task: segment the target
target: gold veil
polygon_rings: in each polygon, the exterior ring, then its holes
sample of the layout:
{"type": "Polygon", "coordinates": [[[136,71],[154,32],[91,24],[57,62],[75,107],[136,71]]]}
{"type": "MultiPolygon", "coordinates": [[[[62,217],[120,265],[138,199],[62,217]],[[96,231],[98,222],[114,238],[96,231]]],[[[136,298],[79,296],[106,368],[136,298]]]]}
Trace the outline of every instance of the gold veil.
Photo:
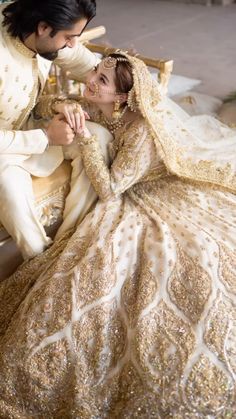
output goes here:
{"type": "Polygon", "coordinates": [[[129,96],[129,101],[135,104],[151,128],[157,151],[163,160],[166,167],[169,172],[183,178],[195,181],[205,182],[225,187],[235,192],[236,188],[236,132],[224,125],[214,118],[210,116],[190,117],[186,114],[175,104],[169,99],[165,95],[157,81],[153,79],[146,65],[139,59],[119,50],[119,53],[128,59],[132,66],[134,84],[129,96]]]}

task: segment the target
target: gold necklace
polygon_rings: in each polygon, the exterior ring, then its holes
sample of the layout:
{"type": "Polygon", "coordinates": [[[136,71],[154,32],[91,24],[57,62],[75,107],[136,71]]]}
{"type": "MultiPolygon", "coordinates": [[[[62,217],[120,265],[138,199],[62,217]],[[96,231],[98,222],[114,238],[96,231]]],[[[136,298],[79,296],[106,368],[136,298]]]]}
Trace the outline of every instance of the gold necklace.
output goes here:
{"type": "Polygon", "coordinates": [[[117,129],[121,128],[124,124],[125,122],[122,118],[127,110],[128,106],[125,106],[123,110],[120,114],[119,118],[117,118],[113,120],[109,120],[103,115],[102,114],[102,118],[104,122],[107,126],[107,127],[112,134],[114,134],[117,129]]]}

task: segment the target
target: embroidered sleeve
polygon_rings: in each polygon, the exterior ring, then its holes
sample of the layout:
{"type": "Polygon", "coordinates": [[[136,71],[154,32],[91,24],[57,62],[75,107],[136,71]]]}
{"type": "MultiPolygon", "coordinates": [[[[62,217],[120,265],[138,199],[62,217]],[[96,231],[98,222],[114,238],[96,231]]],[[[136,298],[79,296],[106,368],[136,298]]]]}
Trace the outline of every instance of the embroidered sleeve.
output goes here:
{"type": "Polygon", "coordinates": [[[96,122],[101,124],[102,120],[101,119],[101,113],[98,109],[97,106],[93,105],[92,103],[87,101],[84,97],[79,97],[78,100],[78,102],[85,111],[89,114],[91,121],[96,122]]]}
{"type": "Polygon", "coordinates": [[[69,103],[78,103],[77,99],[72,99],[64,97],[62,97],[54,95],[45,95],[41,97],[39,101],[36,105],[34,109],[34,117],[37,119],[41,118],[46,119],[51,119],[56,113],[55,109],[55,105],[62,102],[69,103]]]}
{"type": "Polygon", "coordinates": [[[86,172],[92,183],[100,199],[105,200],[112,198],[114,196],[118,196],[128,189],[133,185],[139,181],[148,170],[150,164],[150,160],[148,156],[148,150],[146,146],[149,142],[151,138],[148,128],[144,125],[140,125],[135,127],[131,127],[127,130],[122,139],[123,144],[120,148],[110,170],[105,163],[97,140],[94,136],[88,139],[83,139],[81,145],[82,155],[86,172]]]}
{"type": "Polygon", "coordinates": [[[90,116],[91,120],[95,122],[100,122],[100,114],[97,110],[97,108],[95,108],[83,98],[74,96],[72,97],[68,96],[68,97],[63,96],[49,95],[43,95],[40,99],[36,105],[34,109],[34,118],[37,119],[43,118],[44,119],[51,119],[56,113],[55,109],[55,105],[62,102],[67,103],[75,104],[79,103],[85,111],[87,111],[90,116]]]}

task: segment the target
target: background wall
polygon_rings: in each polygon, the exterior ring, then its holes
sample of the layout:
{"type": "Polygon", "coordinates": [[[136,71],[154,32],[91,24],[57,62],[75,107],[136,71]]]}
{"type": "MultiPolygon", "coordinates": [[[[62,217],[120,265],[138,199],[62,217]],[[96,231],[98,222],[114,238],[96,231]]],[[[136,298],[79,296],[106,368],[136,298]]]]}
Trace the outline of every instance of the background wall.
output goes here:
{"type": "Polygon", "coordinates": [[[97,17],[91,22],[90,26],[104,24],[107,29],[107,35],[99,41],[108,42],[117,47],[125,48],[134,47],[141,53],[148,56],[170,58],[174,59],[174,73],[202,80],[202,84],[195,90],[212,95],[223,97],[236,88],[236,3],[228,6],[207,6],[196,4],[190,4],[153,0],[97,0],[97,17]]]}
{"type": "Polygon", "coordinates": [[[90,27],[98,25],[105,25],[107,29],[107,35],[97,42],[105,42],[120,48],[134,48],[139,52],[145,55],[158,58],[169,58],[174,59],[174,73],[203,81],[195,90],[222,98],[226,96],[231,92],[236,90],[236,3],[225,6],[216,5],[210,6],[205,5],[153,0],[97,0],[97,17],[90,23],[90,27]]]}

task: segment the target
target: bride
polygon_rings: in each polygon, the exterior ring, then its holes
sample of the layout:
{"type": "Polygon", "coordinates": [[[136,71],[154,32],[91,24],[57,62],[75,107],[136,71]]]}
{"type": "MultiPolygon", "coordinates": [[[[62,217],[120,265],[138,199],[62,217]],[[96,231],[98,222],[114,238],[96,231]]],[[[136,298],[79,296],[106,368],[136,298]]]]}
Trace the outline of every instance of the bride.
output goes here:
{"type": "MultiPolygon", "coordinates": [[[[49,417],[56,418],[214,418],[236,417],[235,383],[236,365],[236,221],[235,132],[210,117],[189,117],[164,96],[159,86],[151,77],[145,65],[137,58],[120,52],[104,58],[89,76],[85,94],[87,102],[84,106],[94,122],[100,122],[113,132],[114,138],[110,145],[111,167],[106,166],[96,138],[85,125],[82,107],[77,109],[78,113],[71,122],[75,127],[85,170],[99,198],[96,204],[76,229],[65,234],[45,253],[22,265],[14,275],[0,284],[0,380],[0,411],[3,418],[49,417]]],[[[73,104],[64,104],[60,111],[72,115],[73,104]]]]}

